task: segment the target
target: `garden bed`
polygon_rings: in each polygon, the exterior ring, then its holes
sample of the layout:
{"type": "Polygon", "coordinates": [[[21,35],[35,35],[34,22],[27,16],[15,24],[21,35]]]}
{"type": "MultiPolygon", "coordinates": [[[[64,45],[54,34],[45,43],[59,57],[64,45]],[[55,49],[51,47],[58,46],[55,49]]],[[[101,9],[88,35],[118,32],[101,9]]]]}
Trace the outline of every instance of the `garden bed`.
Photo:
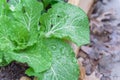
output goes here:
{"type": "MultiPolygon", "coordinates": [[[[118,7],[120,8],[120,6],[115,4],[119,3],[119,0],[118,1],[106,0],[99,0],[94,3],[94,5],[91,4],[93,4],[93,0],[89,0],[89,1],[85,3],[85,0],[80,0],[83,2],[81,3],[80,4],[79,0],[73,1],[75,0],[69,0],[69,3],[71,3],[77,6],[80,6],[88,15],[90,20],[90,24],[91,36],[90,35],[91,40],[90,44],[82,46],[79,48],[78,46],[74,45],[74,51],[76,52],[76,56],[78,59],[80,66],[80,72],[81,72],[80,76],[80,80],[118,80],[120,79],[119,76],[120,76],[119,71],[119,63],[120,59],[119,55],[120,49],[119,51],[120,44],[119,46],[120,40],[119,41],[120,36],[119,33],[120,35],[119,29],[120,23],[119,21],[120,19],[118,7]],[[84,4],[83,6],[84,2],[87,6],[87,8],[84,4]],[[115,7],[111,6],[113,5],[117,5],[115,7]],[[91,7],[92,5],[92,9],[91,7]]],[[[29,68],[27,65],[28,64],[24,64],[16,62],[13,62],[8,65],[0,68],[0,80],[32,80],[36,78],[32,77],[34,76],[30,77],[25,74],[25,70],[29,68]]]]}

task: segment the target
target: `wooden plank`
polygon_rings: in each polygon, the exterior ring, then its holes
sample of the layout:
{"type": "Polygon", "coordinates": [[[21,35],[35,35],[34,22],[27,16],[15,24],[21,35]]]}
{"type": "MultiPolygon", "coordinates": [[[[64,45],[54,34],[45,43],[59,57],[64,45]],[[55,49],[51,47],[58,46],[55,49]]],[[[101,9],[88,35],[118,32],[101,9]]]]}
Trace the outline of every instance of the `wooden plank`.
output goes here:
{"type": "Polygon", "coordinates": [[[88,14],[88,13],[94,2],[94,0],[69,0],[68,3],[70,3],[74,5],[78,6],[82,9],[88,14]]]}
{"type": "Polygon", "coordinates": [[[80,2],[80,0],[69,0],[68,3],[70,3],[74,5],[79,6],[80,2]]]}

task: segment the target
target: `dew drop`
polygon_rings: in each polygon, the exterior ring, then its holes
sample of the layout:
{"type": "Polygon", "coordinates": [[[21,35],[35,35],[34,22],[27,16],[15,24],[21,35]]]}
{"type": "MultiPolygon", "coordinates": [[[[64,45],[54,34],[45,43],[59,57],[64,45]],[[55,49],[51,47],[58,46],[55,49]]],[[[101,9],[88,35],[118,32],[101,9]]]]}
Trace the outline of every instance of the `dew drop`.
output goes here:
{"type": "Polygon", "coordinates": [[[76,63],[76,59],[73,59],[73,63],[76,63]]]}
{"type": "Polygon", "coordinates": [[[56,46],[52,46],[52,49],[55,50],[56,48],[56,46]]]}

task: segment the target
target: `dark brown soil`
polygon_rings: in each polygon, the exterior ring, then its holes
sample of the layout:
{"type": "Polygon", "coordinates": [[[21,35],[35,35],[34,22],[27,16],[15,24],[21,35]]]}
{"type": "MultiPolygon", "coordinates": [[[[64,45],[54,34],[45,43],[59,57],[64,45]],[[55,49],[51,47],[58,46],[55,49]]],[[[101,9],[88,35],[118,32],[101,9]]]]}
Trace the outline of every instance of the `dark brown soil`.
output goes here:
{"type": "Polygon", "coordinates": [[[0,67],[0,80],[18,80],[21,79],[19,78],[23,76],[27,76],[25,73],[25,71],[28,67],[26,65],[19,63],[13,62],[7,66],[3,67],[0,67]]]}

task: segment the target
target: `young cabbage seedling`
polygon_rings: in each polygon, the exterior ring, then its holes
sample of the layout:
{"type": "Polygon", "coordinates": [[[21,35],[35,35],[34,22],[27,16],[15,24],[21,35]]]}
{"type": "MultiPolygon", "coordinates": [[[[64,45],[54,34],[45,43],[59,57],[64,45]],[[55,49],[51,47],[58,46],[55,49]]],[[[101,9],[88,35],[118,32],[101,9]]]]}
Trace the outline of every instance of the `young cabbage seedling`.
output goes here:
{"type": "Polygon", "coordinates": [[[65,39],[74,43],[78,46],[89,43],[89,24],[87,16],[81,9],[77,7],[67,3],[61,2],[55,3],[46,11],[44,11],[43,3],[41,1],[33,0],[9,0],[8,2],[5,0],[1,0],[0,3],[0,65],[3,66],[8,64],[12,62],[12,61],[16,61],[22,63],[27,63],[29,67],[26,71],[26,74],[30,76],[35,76],[40,80],[78,80],[79,74],[79,67],[76,59],[73,50],[69,44],[65,42],[65,39]]]}

